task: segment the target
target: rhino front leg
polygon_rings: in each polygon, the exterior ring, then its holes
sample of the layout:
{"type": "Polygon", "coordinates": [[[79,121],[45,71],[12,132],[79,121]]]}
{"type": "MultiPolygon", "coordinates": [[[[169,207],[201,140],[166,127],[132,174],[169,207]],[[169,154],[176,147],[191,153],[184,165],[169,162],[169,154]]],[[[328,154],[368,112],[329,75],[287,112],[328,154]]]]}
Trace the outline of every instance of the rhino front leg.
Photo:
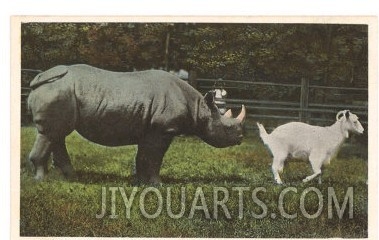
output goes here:
{"type": "Polygon", "coordinates": [[[55,166],[59,167],[66,178],[71,179],[75,176],[74,170],[71,163],[64,140],[53,143],[52,147],[54,164],[55,166]]]}
{"type": "Polygon", "coordinates": [[[163,159],[163,157],[167,150],[172,140],[172,136],[162,135],[164,136],[156,135],[149,135],[144,138],[138,145],[138,149],[136,159],[136,176],[137,184],[141,183],[146,184],[158,185],[161,183],[159,175],[160,170],[163,159]]]}
{"type": "Polygon", "coordinates": [[[35,179],[37,180],[41,180],[45,177],[44,176],[47,171],[47,162],[49,157],[51,153],[51,147],[52,143],[51,142],[46,136],[39,133],[38,133],[32,149],[29,155],[29,160],[33,163],[35,170],[36,176],[35,174],[35,179]]]}

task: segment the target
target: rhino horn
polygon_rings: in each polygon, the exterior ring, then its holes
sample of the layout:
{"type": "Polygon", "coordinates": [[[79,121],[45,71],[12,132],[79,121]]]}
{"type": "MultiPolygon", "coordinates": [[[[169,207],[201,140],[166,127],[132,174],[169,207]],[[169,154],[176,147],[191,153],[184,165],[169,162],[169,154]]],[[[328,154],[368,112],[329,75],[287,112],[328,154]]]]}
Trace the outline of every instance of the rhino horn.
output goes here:
{"type": "Polygon", "coordinates": [[[244,105],[243,104],[241,110],[240,114],[235,118],[238,120],[242,123],[244,122],[246,115],[246,109],[244,105]]]}
{"type": "Polygon", "coordinates": [[[225,112],[224,116],[228,118],[231,118],[232,117],[232,113],[230,108],[229,110],[225,112]]]}

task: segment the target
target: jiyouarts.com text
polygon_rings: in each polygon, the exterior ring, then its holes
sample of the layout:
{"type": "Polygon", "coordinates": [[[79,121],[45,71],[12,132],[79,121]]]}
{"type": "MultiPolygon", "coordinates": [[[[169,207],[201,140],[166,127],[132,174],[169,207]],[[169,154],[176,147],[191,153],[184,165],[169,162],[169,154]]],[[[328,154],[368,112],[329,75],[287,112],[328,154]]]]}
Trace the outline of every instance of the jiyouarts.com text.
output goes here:
{"type": "Polygon", "coordinates": [[[166,214],[171,218],[176,219],[185,218],[192,219],[195,215],[200,214],[206,219],[233,218],[237,219],[252,218],[256,219],[271,218],[271,219],[280,218],[293,219],[301,216],[310,219],[314,219],[319,217],[323,211],[327,211],[327,217],[330,219],[336,217],[341,219],[345,215],[352,220],[353,216],[354,192],[352,187],[347,187],[344,191],[344,195],[338,197],[334,188],[330,187],[322,191],[315,187],[310,187],[300,190],[294,187],[288,187],[284,188],[274,197],[269,198],[271,192],[264,187],[239,187],[230,188],[220,187],[205,188],[201,187],[186,189],[186,187],[176,188],[167,187],[163,188],[148,187],[144,188],[135,187],[131,188],[117,187],[102,187],[101,192],[101,206],[99,210],[96,214],[96,219],[109,218],[113,219],[122,218],[130,219],[133,210],[147,219],[153,219],[158,217],[162,214],[166,214]]]}

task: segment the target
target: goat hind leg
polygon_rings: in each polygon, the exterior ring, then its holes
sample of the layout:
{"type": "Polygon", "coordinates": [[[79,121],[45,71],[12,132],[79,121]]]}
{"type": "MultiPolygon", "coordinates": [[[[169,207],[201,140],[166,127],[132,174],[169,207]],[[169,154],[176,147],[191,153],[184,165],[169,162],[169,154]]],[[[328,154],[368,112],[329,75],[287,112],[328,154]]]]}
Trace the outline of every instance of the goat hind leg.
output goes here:
{"type": "Polygon", "coordinates": [[[279,172],[283,172],[284,163],[285,159],[285,157],[274,157],[272,166],[272,170],[274,177],[275,180],[277,184],[283,184],[283,182],[280,177],[279,172]]]}

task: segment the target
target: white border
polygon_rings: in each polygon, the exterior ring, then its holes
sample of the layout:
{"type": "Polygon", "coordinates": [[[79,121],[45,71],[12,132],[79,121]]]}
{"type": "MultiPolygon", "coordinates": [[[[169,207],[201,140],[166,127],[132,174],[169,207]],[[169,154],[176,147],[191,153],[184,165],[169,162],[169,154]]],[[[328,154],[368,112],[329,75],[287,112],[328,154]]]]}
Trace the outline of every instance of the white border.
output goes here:
{"type": "Polygon", "coordinates": [[[361,1],[351,0],[317,0],[313,1],[295,0],[266,0],[258,1],[234,0],[230,1],[220,0],[189,0],[185,1],[181,0],[174,1],[170,0],[140,0],[136,1],[130,0],[99,0],[51,1],[36,0],[32,1],[24,0],[11,1],[4,7],[12,10],[11,15],[29,14],[36,15],[117,15],[121,16],[132,15],[142,15],[146,16],[157,15],[189,15],[194,16],[203,15],[244,16],[261,15],[270,16],[285,15],[289,16],[304,15],[316,15],[320,16],[337,15],[348,15],[352,16],[361,15],[377,15],[376,5],[377,1],[373,0],[365,0],[361,1]]]}
{"type": "MultiPolygon", "coordinates": [[[[290,16],[359,16],[378,16],[377,1],[335,0],[330,1],[320,0],[311,2],[302,0],[269,0],[257,1],[239,0],[227,1],[191,0],[185,1],[179,0],[175,1],[147,0],[131,1],[123,0],[97,0],[87,1],[83,0],[69,1],[16,0],[7,2],[0,10],[0,27],[2,31],[1,44],[2,54],[0,67],[3,79],[0,90],[1,108],[4,113],[0,119],[0,131],[2,135],[0,142],[1,163],[0,172],[1,185],[0,196],[0,204],[4,210],[0,216],[1,236],[5,239],[10,239],[10,210],[6,211],[10,205],[10,128],[10,82],[10,16],[15,15],[75,15],[79,16],[90,15],[110,15],[114,16],[141,15],[147,16],[152,15],[168,16],[177,15],[192,15],[215,16],[219,15],[232,16],[290,16]]],[[[370,103],[377,103],[378,99],[373,99],[370,91],[370,103]]],[[[378,217],[369,220],[378,226],[378,217]]],[[[370,121],[377,121],[377,116],[370,115],[370,121]]],[[[374,134],[378,140],[378,130],[371,128],[374,134]]],[[[370,179],[378,179],[378,175],[369,174],[370,179]]],[[[378,186],[372,186],[370,190],[378,191],[378,186]]],[[[378,232],[377,226],[374,228],[376,236],[378,232]]],[[[374,86],[376,91],[378,87],[375,81],[374,86]]],[[[377,60],[374,68],[378,69],[377,60]]],[[[378,31],[376,25],[376,37],[378,31]]],[[[377,163],[374,170],[377,171],[377,163]]],[[[377,144],[373,148],[378,148],[377,144]]],[[[370,169],[375,166],[370,165],[370,169]]],[[[374,211],[378,213],[378,208],[374,211]]]]}

